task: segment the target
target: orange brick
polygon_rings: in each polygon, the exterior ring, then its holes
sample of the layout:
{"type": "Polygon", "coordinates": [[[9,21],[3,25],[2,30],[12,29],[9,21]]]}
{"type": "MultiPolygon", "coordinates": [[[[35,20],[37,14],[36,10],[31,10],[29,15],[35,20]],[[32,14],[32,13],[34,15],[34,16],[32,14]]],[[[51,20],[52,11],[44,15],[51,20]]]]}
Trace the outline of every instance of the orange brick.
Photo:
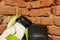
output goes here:
{"type": "Polygon", "coordinates": [[[17,6],[22,7],[26,7],[26,2],[23,0],[18,0],[17,5],[17,6]]]}
{"type": "Polygon", "coordinates": [[[28,9],[26,8],[18,8],[18,15],[28,15],[29,13],[28,9]]]}
{"type": "Polygon", "coordinates": [[[54,34],[53,27],[54,26],[47,26],[48,30],[49,35],[50,34],[54,34]]]}
{"type": "Polygon", "coordinates": [[[0,25],[0,36],[2,34],[7,27],[6,25],[0,25]]]}
{"type": "Polygon", "coordinates": [[[60,17],[53,17],[53,22],[56,26],[60,26],[60,17]]]}
{"type": "Polygon", "coordinates": [[[43,8],[41,9],[34,9],[30,10],[30,12],[29,16],[48,16],[52,13],[51,12],[50,8],[43,8]]]}
{"type": "Polygon", "coordinates": [[[54,40],[60,40],[60,36],[50,35],[50,37],[54,40]]]}
{"type": "Polygon", "coordinates": [[[60,35],[60,28],[56,26],[48,26],[48,31],[50,34],[59,35],[60,35]]]}
{"type": "Polygon", "coordinates": [[[31,9],[32,7],[30,2],[26,2],[26,8],[31,9]]]}
{"type": "Polygon", "coordinates": [[[54,2],[54,0],[39,0],[40,2],[41,7],[48,6],[52,5],[54,2]]]}
{"type": "Polygon", "coordinates": [[[39,8],[40,6],[40,2],[38,1],[33,1],[35,2],[31,2],[32,9],[33,8],[39,8]]]}
{"type": "Polygon", "coordinates": [[[16,9],[13,7],[7,6],[3,6],[5,7],[0,8],[0,14],[15,14],[16,9]]]}
{"type": "Polygon", "coordinates": [[[53,9],[53,14],[57,16],[60,16],[60,6],[55,6],[53,9]]]}
{"type": "Polygon", "coordinates": [[[52,5],[54,2],[54,0],[35,0],[37,1],[33,1],[29,2],[29,6],[32,6],[32,8],[38,8],[48,6],[52,5]]]}
{"type": "Polygon", "coordinates": [[[41,20],[41,24],[46,25],[52,25],[53,23],[52,19],[48,17],[42,17],[41,20]]]}
{"type": "Polygon", "coordinates": [[[5,7],[4,3],[5,2],[1,0],[0,4],[0,8],[2,8],[4,5],[5,7]]]}
{"type": "Polygon", "coordinates": [[[25,1],[23,0],[5,0],[5,4],[8,5],[16,6],[25,7],[25,1]]]}
{"type": "Polygon", "coordinates": [[[17,5],[17,0],[4,0],[6,5],[17,5]]]}
{"type": "Polygon", "coordinates": [[[36,24],[40,24],[41,18],[39,17],[27,17],[28,19],[32,21],[32,23],[36,24]]]}

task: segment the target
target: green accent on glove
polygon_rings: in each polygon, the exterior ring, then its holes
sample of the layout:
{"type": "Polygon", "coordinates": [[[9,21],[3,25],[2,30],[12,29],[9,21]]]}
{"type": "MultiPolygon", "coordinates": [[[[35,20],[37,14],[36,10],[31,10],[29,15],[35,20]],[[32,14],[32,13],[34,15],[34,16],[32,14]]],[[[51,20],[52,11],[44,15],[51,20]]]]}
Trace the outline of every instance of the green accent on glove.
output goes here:
{"type": "Polygon", "coordinates": [[[11,16],[8,22],[10,22],[14,17],[18,17],[15,15],[13,16],[11,16]]]}
{"type": "Polygon", "coordinates": [[[27,27],[25,32],[26,38],[26,40],[28,40],[28,29],[27,27]]]}
{"type": "Polygon", "coordinates": [[[14,26],[16,23],[15,21],[11,26],[10,24],[10,27],[14,26]]]}
{"type": "Polygon", "coordinates": [[[19,40],[17,37],[12,34],[9,35],[5,38],[8,40],[19,40]]]}
{"type": "MultiPolygon", "coordinates": [[[[9,20],[9,22],[14,18],[18,16],[15,15],[13,16],[11,16],[9,20]]],[[[14,23],[12,23],[10,27],[14,26],[16,23],[15,21],[14,23]]]]}

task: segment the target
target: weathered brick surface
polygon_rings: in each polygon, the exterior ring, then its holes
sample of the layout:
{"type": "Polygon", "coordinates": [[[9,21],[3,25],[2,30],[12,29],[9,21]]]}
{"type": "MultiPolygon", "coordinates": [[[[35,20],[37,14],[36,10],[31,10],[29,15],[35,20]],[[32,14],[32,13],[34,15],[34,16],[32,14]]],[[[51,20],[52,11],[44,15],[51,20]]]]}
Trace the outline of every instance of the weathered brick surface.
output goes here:
{"type": "Polygon", "coordinates": [[[30,3],[29,6],[33,7],[31,8],[36,8],[48,6],[52,5],[54,2],[54,0],[40,0],[36,1],[28,2],[30,3]]]}
{"type": "Polygon", "coordinates": [[[26,8],[31,9],[32,7],[30,2],[27,2],[26,4],[25,2],[26,8]]]}
{"type": "Polygon", "coordinates": [[[22,0],[17,0],[18,2],[17,1],[17,6],[24,7],[26,7],[26,2],[22,0]]]}
{"type": "Polygon", "coordinates": [[[39,17],[26,17],[31,21],[33,22],[31,23],[40,24],[41,24],[40,21],[41,23],[41,18],[39,17]]]}
{"type": "Polygon", "coordinates": [[[17,0],[4,0],[6,5],[17,5],[17,0]]]}
{"type": "Polygon", "coordinates": [[[16,14],[21,15],[28,15],[29,13],[28,9],[26,8],[18,8],[18,13],[16,14]]]}
{"type": "Polygon", "coordinates": [[[29,15],[30,16],[49,16],[50,13],[51,15],[51,8],[43,8],[41,9],[34,9],[30,10],[29,15]]]}
{"type": "Polygon", "coordinates": [[[25,1],[21,0],[5,0],[5,4],[7,5],[16,6],[25,7],[25,1]]]}
{"type": "Polygon", "coordinates": [[[56,26],[60,26],[60,17],[53,17],[53,21],[56,26]]]}
{"type": "Polygon", "coordinates": [[[52,19],[48,17],[42,17],[41,20],[41,24],[46,25],[52,25],[53,23],[52,19]]]}
{"type": "Polygon", "coordinates": [[[53,4],[54,2],[54,0],[39,0],[40,2],[41,7],[45,6],[49,6],[53,4]]]}
{"type": "Polygon", "coordinates": [[[48,32],[51,34],[56,35],[60,35],[60,27],[54,26],[47,26],[48,28],[48,32]]]}
{"type": "Polygon", "coordinates": [[[4,7],[0,8],[0,14],[15,14],[15,8],[14,7],[6,6],[2,6],[4,7]]]}
{"type": "Polygon", "coordinates": [[[60,16],[60,6],[55,6],[53,9],[53,14],[59,16],[60,16]]]}
{"type": "Polygon", "coordinates": [[[39,8],[40,6],[40,1],[33,1],[35,2],[30,2],[30,3],[33,9],[34,8],[39,8]]]}

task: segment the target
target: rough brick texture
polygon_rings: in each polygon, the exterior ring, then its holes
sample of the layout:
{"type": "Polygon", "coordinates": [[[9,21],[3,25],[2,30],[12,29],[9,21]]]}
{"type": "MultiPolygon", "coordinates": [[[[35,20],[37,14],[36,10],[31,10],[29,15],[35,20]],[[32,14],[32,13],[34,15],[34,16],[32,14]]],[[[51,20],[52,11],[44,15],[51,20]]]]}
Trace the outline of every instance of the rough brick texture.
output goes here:
{"type": "Polygon", "coordinates": [[[46,25],[52,25],[53,23],[51,18],[47,17],[42,17],[41,20],[41,24],[46,25]]]}
{"type": "Polygon", "coordinates": [[[49,16],[50,13],[51,15],[51,8],[43,8],[41,9],[34,9],[30,10],[29,15],[30,16],[49,16]]]}
{"type": "Polygon", "coordinates": [[[56,26],[48,26],[47,25],[49,34],[58,35],[60,35],[60,28],[56,26]]]}
{"type": "Polygon", "coordinates": [[[2,6],[4,7],[0,8],[0,14],[15,14],[15,8],[14,7],[6,6],[2,6]]]}
{"type": "Polygon", "coordinates": [[[29,13],[28,9],[26,8],[18,8],[18,13],[16,14],[21,15],[19,14],[24,15],[28,15],[29,13]]]}
{"type": "Polygon", "coordinates": [[[53,9],[53,14],[57,16],[60,16],[60,6],[55,6],[53,9]]]}
{"type": "Polygon", "coordinates": [[[53,17],[53,21],[56,26],[60,26],[60,17],[53,17]]]}
{"type": "Polygon", "coordinates": [[[48,31],[48,33],[50,36],[51,37],[55,40],[60,40],[60,0],[0,0],[0,34],[2,34],[4,30],[5,30],[7,26],[6,26],[8,23],[9,18],[14,15],[19,15],[17,16],[22,15],[23,15],[27,17],[31,22],[32,20],[32,23],[38,24],[47,25],[48,31]]]}

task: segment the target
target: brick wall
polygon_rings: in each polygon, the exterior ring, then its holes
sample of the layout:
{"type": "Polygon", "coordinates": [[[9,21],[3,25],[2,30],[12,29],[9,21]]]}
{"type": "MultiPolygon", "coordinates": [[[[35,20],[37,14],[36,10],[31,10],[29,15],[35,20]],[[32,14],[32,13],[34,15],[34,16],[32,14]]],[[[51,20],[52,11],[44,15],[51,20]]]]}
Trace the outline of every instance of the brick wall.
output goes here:
{"type": "Polygon", "coordinates": [[[50,33],[48,33],[50,37],[51,37],[55,40],[60,40],[60,0],[0,0],[0,34],[2,34],[2,33],[6,28],[8,21],[9,18],[13,15],[24,15],[25,16],[34,23],[38,24],[47,25],[48,29],[48,32],[50,33]]]}

